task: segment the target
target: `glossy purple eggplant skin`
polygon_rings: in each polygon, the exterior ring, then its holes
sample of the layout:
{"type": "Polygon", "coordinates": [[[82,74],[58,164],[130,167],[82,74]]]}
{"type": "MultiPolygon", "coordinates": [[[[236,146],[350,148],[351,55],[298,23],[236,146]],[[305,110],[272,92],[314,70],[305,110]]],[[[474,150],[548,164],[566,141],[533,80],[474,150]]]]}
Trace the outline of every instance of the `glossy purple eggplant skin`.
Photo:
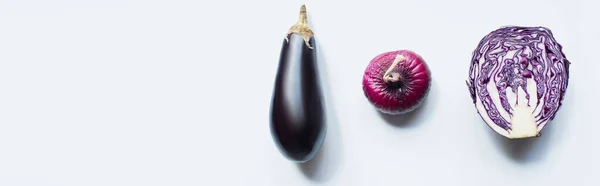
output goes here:
{"type": "Polygon", "coordinates": [[[311,160],[319,150],[323,143],[326,134],[325,117],[323,105],[323,100],[320,87],[316,57],[316,50],[314,38],[310,38],[309,43],[312,49],[307,46],[302,36],[295,34],[288,35],[289,41],[284,40],[280,56],[279,65],[277,70],[275,83],[271,106],[270,124],[272,136],[280,151],[287,159],[297,162],[305,162],[311,160]]]}

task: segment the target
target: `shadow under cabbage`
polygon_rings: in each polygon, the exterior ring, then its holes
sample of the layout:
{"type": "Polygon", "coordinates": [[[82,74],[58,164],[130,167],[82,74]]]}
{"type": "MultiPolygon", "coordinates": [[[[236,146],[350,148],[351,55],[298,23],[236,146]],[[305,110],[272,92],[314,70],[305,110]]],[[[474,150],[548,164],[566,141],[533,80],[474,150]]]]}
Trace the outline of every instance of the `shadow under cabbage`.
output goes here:
{"type": "Polygon", "coordinates": [[[501,148],[509,158],[517,162],[522,163],[532,163],[536,161],[540,161],[545,158],[552,139],[556,137],[555,128],[554,124],[559,124],[555,122],[551,121],[542,129],[539,137],[528,138],[522,139],[510,139],[503,136],[497,133],[486,125],[486,129],[492,135],[494,140],[501,148]]]}

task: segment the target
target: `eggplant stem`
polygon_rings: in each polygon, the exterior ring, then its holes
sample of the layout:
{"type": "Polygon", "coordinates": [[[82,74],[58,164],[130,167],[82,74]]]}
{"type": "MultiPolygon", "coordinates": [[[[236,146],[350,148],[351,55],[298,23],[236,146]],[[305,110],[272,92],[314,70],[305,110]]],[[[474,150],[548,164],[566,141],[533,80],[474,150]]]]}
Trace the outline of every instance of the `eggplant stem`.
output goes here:
{"type": "Polygon", "coordinates": [[[400,55],[397,55],[392,64],[386,71],[383,76],[384,83],[385,81],[386,83],[393,82],[397,82],[401,80],[400,74],[398,73],[392,73],[393,69],[400,63],[398,62],[404,61],[406,58],[402,55],[398,54],[400,55]]]}
{"type": "Polygon", "coordinates": [[[309,28],[308,23],[306,7],[305,5],[302,5],[300,11],[300,15],[297,23],[290,28],[286,35],[285,39],[288,43],[290,34],[296,33],[303,37],[305,44],[308,48],[313,49],[309,42],[311,37],[315,36],[314,35],[313,31],[309,28]]]}
{"type": "Polygon", "coordinates": [[[307,15],[306,6],[304,5],[302,5],[300,10],[300,14],[299,19],[297,23],[298,24],[305,25],[303,26],[308,26],[308,22],[307,15]]]}

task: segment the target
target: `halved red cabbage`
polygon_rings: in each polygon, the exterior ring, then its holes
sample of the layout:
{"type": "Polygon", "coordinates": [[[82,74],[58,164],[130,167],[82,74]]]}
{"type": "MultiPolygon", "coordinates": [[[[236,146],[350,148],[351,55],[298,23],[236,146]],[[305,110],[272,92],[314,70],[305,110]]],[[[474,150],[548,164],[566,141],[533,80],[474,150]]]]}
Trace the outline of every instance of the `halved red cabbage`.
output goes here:
{"type": "Polygon", "coordinates": [[[490,33],[483,38],[473,53],[467,84],[473,101],[479,114],[486,123],[499,134],[511,139],[535,137],[540,135],[540,132],[547,122],[553,119],[560,108],[567,88],[569,76],[569,62],[562,51],[562,46],[557,42],[548,28],[542,27],[530,27],[508,26],[496,30],[490,33]]]}

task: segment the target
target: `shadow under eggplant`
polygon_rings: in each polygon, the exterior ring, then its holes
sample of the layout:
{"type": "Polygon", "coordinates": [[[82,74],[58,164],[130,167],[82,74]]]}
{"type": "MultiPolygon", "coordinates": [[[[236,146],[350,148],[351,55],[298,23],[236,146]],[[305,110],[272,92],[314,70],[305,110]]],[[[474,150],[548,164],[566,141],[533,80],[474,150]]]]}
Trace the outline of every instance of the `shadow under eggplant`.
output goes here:
{"type": "Polygon", "coordinates": [[[341,161],[341,142],[338,121],[335,110],[335,107],[333,103],[333,95],[331,92],[330,84],[327,67],[327,60],[323,54],[323,50],[317,42],[315,42],[315,47],[317,50],[317,60],[322,92],[326,114],[326,127],[327,127],[325,139],[321,148],[312,160],[302,163],[298,163],[298,167],[305,177],[312,181],[319,182],[327,182],[334,176],[339,168],[341,161]]]}
{"type": "Polygon", "coordinates": [[[330,180],[335,174],[339,166],[339,152],[335,146],[337,142],[330,142],[333,140],[326,140],[320,150],[315,156],[312,160],[303,163],[299,163],[298,166],[301,171],[305,177],[312,181],[319,182],[326,182],[330,180]]]}

